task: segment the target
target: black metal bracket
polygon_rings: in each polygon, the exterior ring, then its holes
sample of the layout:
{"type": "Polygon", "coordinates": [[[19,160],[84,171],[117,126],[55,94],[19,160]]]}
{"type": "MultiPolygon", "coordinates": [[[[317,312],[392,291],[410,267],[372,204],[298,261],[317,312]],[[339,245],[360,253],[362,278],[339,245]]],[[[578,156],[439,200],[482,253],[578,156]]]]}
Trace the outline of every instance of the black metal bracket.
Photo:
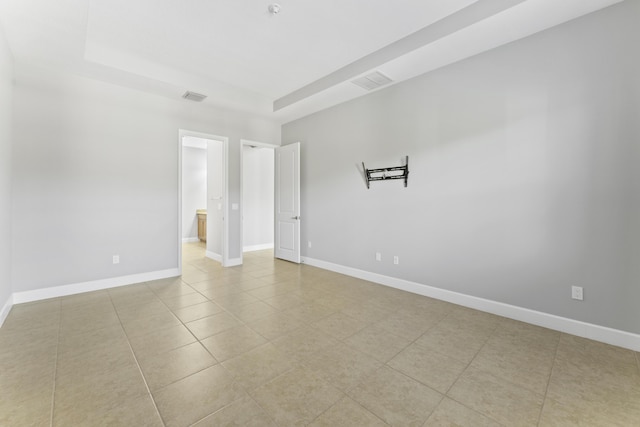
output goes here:
{"type": "Polygon", "coordinates": [[[409,170],[408,167],[408,154],[406,157],[406,162],[404,166],[391,167],[387,168],[371,169],[367,169],[364,163],[362,163],[365,174],[366,181],[368,190],[370,187],[370,181],[376,181],[396,179],[404,179],[404,186],[407,187],[409,170]]]}

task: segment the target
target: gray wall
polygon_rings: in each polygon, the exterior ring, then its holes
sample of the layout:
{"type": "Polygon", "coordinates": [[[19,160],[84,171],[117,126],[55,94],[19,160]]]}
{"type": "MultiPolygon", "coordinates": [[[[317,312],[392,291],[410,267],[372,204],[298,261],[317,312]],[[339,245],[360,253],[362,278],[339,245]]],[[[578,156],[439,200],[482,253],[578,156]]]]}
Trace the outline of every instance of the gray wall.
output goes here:
{"type": "Polygon", "coordinates": [[[304,256],[630,332],[640,333],[640,289],[639,112],[640,2],[627,2],[283,126],[283,144],[302,141],[302,240],[304,256]],[[408,189],[400,181],[374,182],[367,191],[360,166],[362,160],[370,168],[398,165],[409,154],[410,177],[408,189]],[[582,303],[569,299],[571,285],[584,286],[585,299],[582,303]],[[382,262],[375,262],[375,251],[382,252],[382,262]],[[400,257],[399,266],[392,263],[394,254],[400,257]]]}
{"type": "MultiPolygon", "coordinates": [[[[12,258],[11,245],[11,202],[12,198],[11,183],[12,166],[11,162],[12,150],[12,109],[13,61],[1,27],[0,28],[0,316],[3,315],[2,311],[10,297],[12,292],[11,277],[11,262],[12,258]]],[[[3,319],[0,317],[0,325],[3,319]]]]}
{"type": "MultiPolygon", "coordinates": [[[[13,229],[13,285],[16,292],[176,268],[179,241],[178,228],[178,128],[229,137],[229,173],[230,203],[240,203],[240,138],[278,142],[281,128],[270,120],[216,109],[178,99],[173,100],[85,78],[59,74],[17,64],[14,94],[14,137],[13,170],[14,192],[13,229]],[[120,264],[112,265],[112,254],[120,254],[120,264]]],[[[241,257],[239,210],[230,216],[231,240],[230,257],[241,257]]]]}

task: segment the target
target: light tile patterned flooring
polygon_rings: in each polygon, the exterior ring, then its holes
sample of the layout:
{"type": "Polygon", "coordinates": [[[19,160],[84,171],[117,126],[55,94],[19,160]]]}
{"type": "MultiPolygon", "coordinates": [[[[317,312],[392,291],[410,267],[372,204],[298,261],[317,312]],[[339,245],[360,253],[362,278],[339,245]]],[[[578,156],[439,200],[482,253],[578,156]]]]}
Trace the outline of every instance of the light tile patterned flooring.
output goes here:
{"type": "Polygon", "coordinates": [[[182,278],[164,280],[15,306],[0,331],[0,426],[82,426],[105,425],[140,426],[397,426],[640,426],[640,371],[637,353],[396,290],[308,266],[274,260],[270,250],[245,254],[244,266],[224,269],[204,257],[201,244],[184,245],[184,270],[182,278]]]}

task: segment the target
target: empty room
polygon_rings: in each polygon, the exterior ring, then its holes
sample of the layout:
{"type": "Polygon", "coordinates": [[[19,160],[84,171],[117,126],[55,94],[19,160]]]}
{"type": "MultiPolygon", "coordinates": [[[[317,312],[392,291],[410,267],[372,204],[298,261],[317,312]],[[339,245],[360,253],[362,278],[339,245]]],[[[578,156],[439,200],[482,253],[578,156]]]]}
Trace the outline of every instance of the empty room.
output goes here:
{"type": "Polygon", "coordinates": [[[639,0],[459,0],[343,1],[0,0],[0,426],[9,426],[541,426],[640,426],[640,20],[639,0]]]}

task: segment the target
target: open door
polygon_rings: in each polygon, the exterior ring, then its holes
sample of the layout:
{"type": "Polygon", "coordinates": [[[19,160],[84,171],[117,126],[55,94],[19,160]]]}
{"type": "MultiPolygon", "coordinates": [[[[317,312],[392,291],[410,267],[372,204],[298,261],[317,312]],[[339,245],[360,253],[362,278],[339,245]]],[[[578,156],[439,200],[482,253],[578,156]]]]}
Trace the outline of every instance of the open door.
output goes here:
{"type": "Polygon", "coordinates": [[[275,222],[274,251],[275,257],[300,264],[300,142],[275,148],[275,222]]]}

